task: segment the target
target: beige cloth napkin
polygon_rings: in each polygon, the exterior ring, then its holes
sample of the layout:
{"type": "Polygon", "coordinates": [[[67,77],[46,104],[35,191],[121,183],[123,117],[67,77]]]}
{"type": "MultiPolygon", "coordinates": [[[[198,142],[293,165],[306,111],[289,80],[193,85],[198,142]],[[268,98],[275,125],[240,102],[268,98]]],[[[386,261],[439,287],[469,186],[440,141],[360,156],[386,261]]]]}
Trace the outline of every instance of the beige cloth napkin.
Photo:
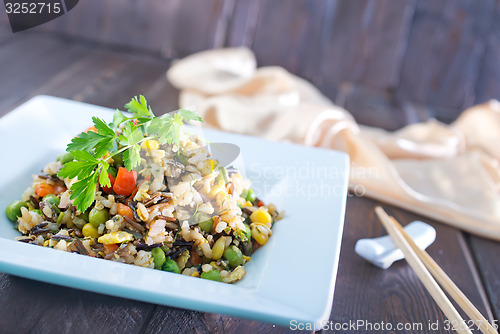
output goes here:
{"type": "Polygon", "coordinates": [[[452,125],[446,125],[433,120],[423,123],[411,125],[392,133],[379,129],[358,125],[347,111],[335,105],[308,82],[279,67],[256,67],[256,61],[252,51],[244,48],[228,48],[201,52],[187,57],[175,63],[167,73],[168,80],[180,90],[180,107],[195,106],[209,126],[227,131],[259,136],[270,139],[328,148],[347,152],[351,159],[350,187],[358,192],[366,191],[366,195],[427,216],[480,236],[500,240],[500,102],[493,101],[467,109],[452,125]]]}

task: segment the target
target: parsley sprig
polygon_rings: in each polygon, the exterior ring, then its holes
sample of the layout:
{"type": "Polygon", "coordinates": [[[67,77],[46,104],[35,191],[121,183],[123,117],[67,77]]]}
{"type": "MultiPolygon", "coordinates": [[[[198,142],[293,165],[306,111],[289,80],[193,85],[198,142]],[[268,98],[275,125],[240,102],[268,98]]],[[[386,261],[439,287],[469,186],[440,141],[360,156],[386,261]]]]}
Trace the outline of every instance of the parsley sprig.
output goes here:
{"type": "Polygon", "coordinates": [[[111,187],[108,171],[110,165],[108,161],[117,155],[122,154],[124,165],[127,170],[131,170],[139,166],[141,159],[140,154],[141,142],[152,139],[158,140],[162,144],[178,145],[183,132],[183,121],[194,121],[203,122],[196,112],[185,109],[181,109],[173,115],[167,114],[156,118],[143,95],[132,99],[125,107],[132,115],[127,116],[117,109],[113,117],[113,122],[109,124],[97,117],[93,117],[92,121],[97,132],[90,131],[84,132],[73,138],[67,146],[66,151],[71,153],[75,160],[65,164],[57,175],[63,178],[78,179],[69,187],[72,193],[70,198],[74,200],[74,204],[82,213],[91,206],[95,199],[96,188],[98,184],[105,187],[111,187]]]}

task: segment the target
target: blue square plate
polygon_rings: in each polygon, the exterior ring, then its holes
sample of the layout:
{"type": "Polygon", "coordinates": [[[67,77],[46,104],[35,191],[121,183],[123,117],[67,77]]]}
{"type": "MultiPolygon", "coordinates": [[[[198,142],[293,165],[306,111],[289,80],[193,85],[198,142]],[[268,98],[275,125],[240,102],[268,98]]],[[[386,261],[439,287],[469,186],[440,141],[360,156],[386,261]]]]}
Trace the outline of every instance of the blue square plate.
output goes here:
{"type": "MultiPolygon", "coordinates": [[[[320,326],[321,322],[329,319],[332,303],[343,227],[347,188],[349,159],[345,153],[276,142],[272,142],[257,138],[204,129],[204,134],[209,141],[233,143],[240,147],[247,175],[252,181],[258,195],[263,201],[275,203],[279,209],[286,211],[286,217],[275,224],[270,242],[256,252],[246,266],[247,274],[241,281],[231,285],[93,258],[13,241],[19,234],[4,214],[0,214],[0,271],[10,274],[80,289],[148,302],[207,312],[221,313],[288,326],[291,322],[320,326]]],[[[0,119],[0,155],[2,159],[0,166],[0,207],[2,212],[10,202],[18,199],[31,182],[31,175],[35,174],[62,152],[72,137],[91,125],[91,115],[111,121],[113,111],[105,108],[49,96],[36,96],[0,119]]]]}

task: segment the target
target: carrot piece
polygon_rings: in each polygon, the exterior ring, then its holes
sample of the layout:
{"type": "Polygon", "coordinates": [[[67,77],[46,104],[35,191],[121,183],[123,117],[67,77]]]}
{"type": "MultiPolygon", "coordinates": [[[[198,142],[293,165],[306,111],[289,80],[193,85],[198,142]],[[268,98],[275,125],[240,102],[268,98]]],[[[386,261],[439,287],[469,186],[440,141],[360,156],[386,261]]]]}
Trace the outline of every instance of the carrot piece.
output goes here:
{"type": "Polygon", "coordinates": [[[128,206],[124,204],[120,203],[118,203],[117,214],[122,215],[120,216],[131,218],[129,219],[134,220],[134,215],[132,209],[128,206]]]}
{"type": "Polygon", "coordinates": [[[108,194],[113,190],[113,186],[115,182],[115,179],[112,174],[108,173],[109,179],[110,179],[111,187],[108,187],[102,186],[103,191],[108,194]]]}
{"type": "Polygon", "coordinates": [[[103,244],[106,255],[108,255],[114,252],[118,249],[118,245],[116,244],[103,244]]]}
{"type": "Polygon", "coordinates": [[[137,174],[135,171],[129,171],[122,167],[120,167],[117,174],[113,188],[114,192],[119,195],[129,196],[134,190],[136,188],[137,174]]]}
{"type": "Polygon", "coordinates": [[[88,128],[83,132],[87,132],[91,131],[96,133],[99,131],[94,127],[96,126],[92,126],[88,128]]]}
{"type": "Polygon", "coordinates": [[[40,197],[44,197],[49,194],[59,195],[61,193],[67,190],[66,189],[66,188],[59,185],[54,186],[46,183],[42,183],[35,186],[35,190],[36,194],[40,197]]]}

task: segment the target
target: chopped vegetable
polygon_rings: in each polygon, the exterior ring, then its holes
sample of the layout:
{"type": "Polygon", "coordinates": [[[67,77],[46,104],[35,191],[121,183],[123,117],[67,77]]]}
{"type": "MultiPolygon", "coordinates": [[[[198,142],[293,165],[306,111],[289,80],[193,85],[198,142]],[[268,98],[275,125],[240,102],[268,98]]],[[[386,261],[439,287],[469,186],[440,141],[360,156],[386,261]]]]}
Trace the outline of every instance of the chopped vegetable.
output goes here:
{"type": "Polygon", "coordinates": [[[48,183],[40,183],[35,186],[35,190],[37,195],[42,198],[50,194],[58,195],[66,190],[65,188],[59,185],[55,185],[55,186],[47,184],[48,183]]]}
{"type": "Polygon", "coordinates": [[[15,201],[6,207],[6,214],[9,220],[14,221],[18,220],[16,219],[21,216],[21,208],[23,207],[28,208],[28,206],[25,202],[19,201],[15,201]]]}
{"type": "Polygon", "coordinates": [[[232,245],[224,250],[224,257],[228,262],[230,267],[235,268],[243,263],[243,255],[240,249],[239,249],[234,245],[232,245]]]}
{"type": "Polygon", "coordinates": [[[155,269],[161,269],[163,266],[166,260],[166,257],[164,251],[160,248],[158,247],[151,250],[151,255],[152,253],[155,269]]]}
{"type": "Polygon", "coordinates": [[[137,173],[134,171],[129,171],[121,166],[118,170],[117,176],[115,181],[113,187],[114,192],[119,195],[129,196],[133,192],[136,187],[137,173]]]}
{"type": "Polygon", "coordinates": [[[173,260],[169,258],[168,258],[162,267],[162,270],[175,273],[180,274],[180,269],[177,263],[173,260]]]}
{"type": "Polygon", "coordinates": [[[121,231],[117,232],[113,232],[103,235],[99,237],[98,242],[104,244],[113,244],[120,243],[128,241],[132,241],[134,239],[132,234],[128,233],[124,231],[121,231]]]}
{"type": "Polygon", "coordinates": [[[89,223],[93,225],[94,227],[98,228],[99,226],[100,225],[105,223],[109,218],[109,214],[108,210],[104,209],[100,209],[94,208],[90,211],[89,216],[89,223]]]}
{"type": "Polygon", "coordinates": [[[58,206],[60,204],[60,200],[56,195],[52,194],[47,194],[43,199],[43,201],[51,204],[55,206],[58,206]]]}
{"type": "Polygon", "coordinates": [[[110,173],[108,171],[108,176],[110,181],[110,185],[109,187],[105,186],[102,186],[103,191],[108,194],[112,192],[115,181],[115,177],[110,173]]]}
{"type": "Polygon", "coordinates": [[[108,255],[116,251],[119,247],[117,244],[103,244],[104,250],[106,254],[107,255],[108,255]]]}
{"type": "Polygon", "coordinates": [[[129,219],[134,220],[134,214],[132,209],[128,206],[124,204],[120,203],[118,203],[117,206],[117,214],[118,214],[124,217],[128,217],[129,219]]]}
{"type": "Polygon", "coordinates": [[[98,229],[91,224],[89,223],[88,223],[83,226],[82,231],[83,236],[88,237],[96,238],[99,237],[98,229]]]}
{"type": "Polygon", "coordinates": [[[219,270],[213,269],[207,272],[203,272],[200,277],[204,279],[220,282],[222,282],[222,278],[220,272],[218,271],[219,270]]]}

